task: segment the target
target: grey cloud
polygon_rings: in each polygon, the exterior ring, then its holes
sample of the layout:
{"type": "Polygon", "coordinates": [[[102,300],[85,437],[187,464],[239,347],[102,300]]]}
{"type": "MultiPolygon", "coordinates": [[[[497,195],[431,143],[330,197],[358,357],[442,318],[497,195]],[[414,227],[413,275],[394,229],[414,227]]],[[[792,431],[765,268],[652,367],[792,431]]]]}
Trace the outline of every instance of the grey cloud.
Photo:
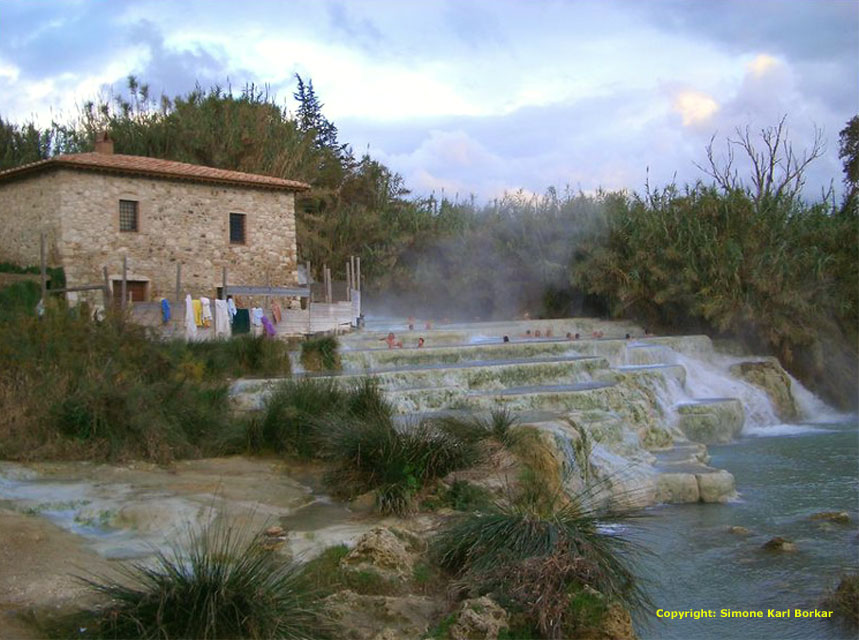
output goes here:
{"type": "Polygon", "coordinates": [[[176,51],[166,48],[163,35],[156,25],[147,21],[140,21],[129,30],[129,36],[133,42],[149,49],[150,57],[146,65],[139,69],[131,70],[142,82],[146,82],[157,92],[172,96],[186,93],[199,83],[204,89],[217,85],[224,87],[228,81],[237,82],[236,90],[250,82],[259,82],[259,77],[250,70],[231,68],[227,52],[199,46],[192,50],[176,51]]]}
{"type": "Polygon", "coordinates": [[[859,11],[855,0],[719,0],[692,2],[685,0],[656,0],[649,2],[630,2],[627,7],[658,28],[670,31],[694,32],[717,42],[721,46],[735,52],[749,52],[769,49],[795,59],[823,59],[835,56],[855,58],[859,45],[859,11]]]}

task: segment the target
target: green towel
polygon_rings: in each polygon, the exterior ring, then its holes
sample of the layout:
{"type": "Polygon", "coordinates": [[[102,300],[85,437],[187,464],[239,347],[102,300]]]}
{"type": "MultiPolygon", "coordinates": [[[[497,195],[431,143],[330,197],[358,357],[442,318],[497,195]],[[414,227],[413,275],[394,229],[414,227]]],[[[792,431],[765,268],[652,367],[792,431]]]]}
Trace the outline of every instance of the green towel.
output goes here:
{"type": "Polygon", "coordinates": [[[232,334],[245,334],[250,332],[250,317],[248,309],[238,308],[236,314],[233,319],[232,330],[232,334]]]}

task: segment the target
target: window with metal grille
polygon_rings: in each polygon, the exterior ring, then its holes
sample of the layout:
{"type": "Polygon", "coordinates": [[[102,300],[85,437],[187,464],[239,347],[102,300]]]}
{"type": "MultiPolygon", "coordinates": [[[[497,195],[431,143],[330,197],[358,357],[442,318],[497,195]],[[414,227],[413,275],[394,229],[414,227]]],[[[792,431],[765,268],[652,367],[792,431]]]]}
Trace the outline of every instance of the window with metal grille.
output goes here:
{"type": "Polygon", "coordinates": [[[138,223],[138,202],[130,200],[119,200],[119,229],[123,232],[136,232],[139,230],[138,223]]]}
{"type": "Polygon", "coordinates": [[[230,237],[230,243],[235,244],[244,244],[246,241],[246,230],[245,223],[246,215],[239,213],[230,213],[229,225],[230,237]]]}

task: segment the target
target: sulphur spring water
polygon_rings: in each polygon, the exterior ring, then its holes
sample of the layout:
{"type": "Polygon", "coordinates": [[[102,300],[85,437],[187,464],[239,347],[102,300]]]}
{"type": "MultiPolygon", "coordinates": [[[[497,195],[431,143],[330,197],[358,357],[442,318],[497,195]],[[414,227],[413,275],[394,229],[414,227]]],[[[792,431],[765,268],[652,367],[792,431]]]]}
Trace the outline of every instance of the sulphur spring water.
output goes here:
{"type": "Polygon", "coordinates": [[[713,465],[733,472],[740,498],[728,504],[693,504],[651,508],[632,536],[650,551],[640,562],[639,573],[646,577],[646,588],[653,605],[633,619],[640,638],[799,639],[856,639],[856,632],[826,618],[796,618],[794,610],[824,610],[821,602],[828,590],[835,587],[842,571],[859,569],[859,534],[857,529],[859,498],[859,426],[855,418],[835,423],[758,427],[736,444],[709,447],[713,465]],[[716,618],[669,620],[656,614],[660,611],[715,611],[716,618]],[[797,552],[768,552],[761,548],[764,543],[777,535],[792,540],[797,546],[797,552]],[[813,514],[825,511],[848,511],[850,524],[810,519],[813,514]],[[722,618],[721,609],[762,613],[763,617],[722,618]],[[728,530],[733,526],[748,528],[749,535],[738,535],[728,530]],[[790,610],[790,617],[769,617],[770,612],[790,610]]]}

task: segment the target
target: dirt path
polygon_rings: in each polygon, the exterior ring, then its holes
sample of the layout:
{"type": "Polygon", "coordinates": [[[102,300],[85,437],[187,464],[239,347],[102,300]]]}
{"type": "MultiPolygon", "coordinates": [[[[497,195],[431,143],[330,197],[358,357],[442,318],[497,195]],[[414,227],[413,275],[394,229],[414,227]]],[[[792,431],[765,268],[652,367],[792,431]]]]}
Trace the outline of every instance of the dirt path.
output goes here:
{"type": "Polygon", "coordinates": [[[0,623],[0,636],[2,640],[40,638],[38,631],[25,621],[34,611],[62,613],[97,601],[82,583],[75,579],[74,575],[109,574],[115,563],[105,559],[86,547],[84,539],[63,530],[38,515],[26,515],[0,508],[0,623]]]}

